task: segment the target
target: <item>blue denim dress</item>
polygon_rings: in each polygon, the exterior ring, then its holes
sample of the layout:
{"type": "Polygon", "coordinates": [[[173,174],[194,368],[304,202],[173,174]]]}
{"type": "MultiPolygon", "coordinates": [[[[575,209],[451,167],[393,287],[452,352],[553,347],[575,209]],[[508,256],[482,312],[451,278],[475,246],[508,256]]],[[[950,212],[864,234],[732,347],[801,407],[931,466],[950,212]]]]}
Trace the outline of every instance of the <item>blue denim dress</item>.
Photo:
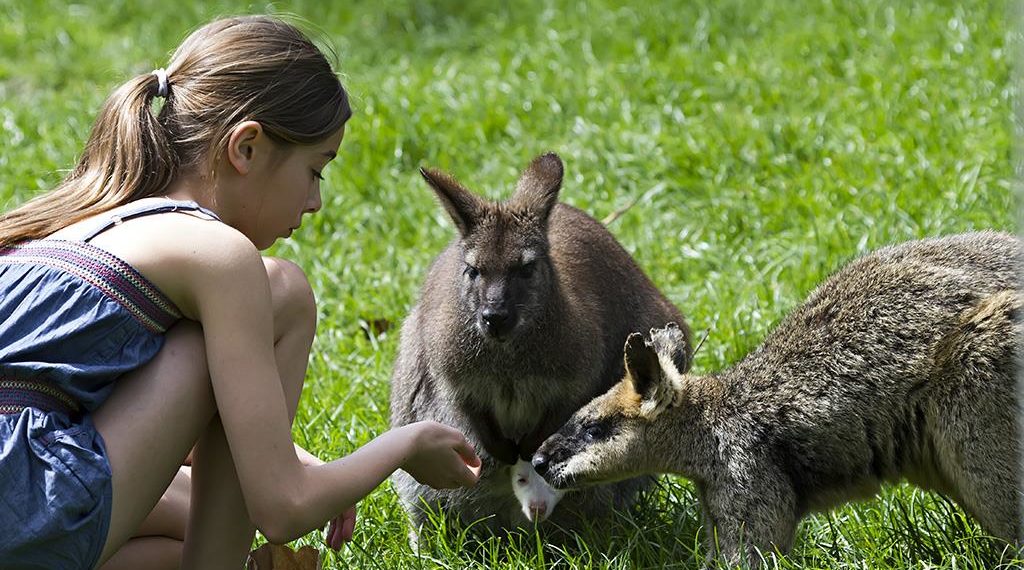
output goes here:
{"type": "Polygon", "coordinates": [[[112,495],[111,472],[104,445],[90,415],[106,400],[120,376],[150,361],[162,347],[165,333],[182,315],[171,301],[130,265],[88,242],[96,235],[127,218],[179,210],[213,219],[217,216],[192,202],[148,201],[119,209],[116,216],[108,215],[80,241],[41,239],[0,249],[0,569],[91,569],[98,563],[109,529],[112,495]]]}

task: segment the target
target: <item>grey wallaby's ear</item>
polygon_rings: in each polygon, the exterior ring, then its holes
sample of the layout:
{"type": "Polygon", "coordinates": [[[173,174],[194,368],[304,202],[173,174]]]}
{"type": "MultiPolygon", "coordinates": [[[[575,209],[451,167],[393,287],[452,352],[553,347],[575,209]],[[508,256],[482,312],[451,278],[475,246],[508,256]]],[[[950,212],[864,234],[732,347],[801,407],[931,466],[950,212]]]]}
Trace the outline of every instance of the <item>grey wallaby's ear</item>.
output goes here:
{"type": "Polygon", "coordinates": [[[546,221],[547,217],[557,200],[564,173],[562,161],[557,154],[547,153],[535,158],[523,173],[518,181],[511,201],[536,213],[541,219],[546,221]]]}
{"type": "Polygon", "coordinates": [[[640,412],[641,417],[651,419],[666,406],[658,403],[664,396],[665,390],[661,389],[662,377],[660,365],[657,355],[650,345],[646,343],[640,333],[632,333],[627,339],[625,346],[625,366],[627,373],[627,377],[632,384],[633,389],[641,399],[640,412]]]}
{"type": "Polygon", "coordinates": [[[483,200],[465,188],[447,173],[434,169],[421,168],[420,172],[423,177],[430,185],[459,230],[460,234],[464,237],[472,231],[485,208],[485,204],[483,200]]]}
{"type": "Polygon", "coordinates": [[[665,370],[664,365],[675,365],[661,356],[658,345],[662,342],[656,335],[654,341],[645,341],[641,333],[632,333],[627,339],[625,347],[625,364],[627,376],[640,400],[640,417],[651,421],[663,411],[674,404],[680,392],[678,382],[680,375],[676,370],[665,370]]]}
{"type": "Polygon", "coordinates": [[[684,374],[690,367],[690,358],[686,350],[686,341],[685,336],[676,322],[670,322],[664,328],[658,329],[652,328],[650,332],[650,343],[663,364],[671,363],[675,368],[675,373],[684,374]]]}

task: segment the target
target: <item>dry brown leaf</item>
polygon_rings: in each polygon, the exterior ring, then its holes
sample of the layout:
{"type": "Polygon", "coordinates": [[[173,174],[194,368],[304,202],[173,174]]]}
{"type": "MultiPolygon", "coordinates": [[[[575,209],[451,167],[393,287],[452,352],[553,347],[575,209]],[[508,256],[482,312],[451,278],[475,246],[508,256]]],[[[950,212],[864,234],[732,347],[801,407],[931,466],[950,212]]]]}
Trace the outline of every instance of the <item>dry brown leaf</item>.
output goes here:
{"type": "Polygon", "coordinates": [[[247,570],[320,570],[321,566],[318,551],[311,546],[307,545],[295,550],[283,545],[276,545],[267,543],[250,552],[247,562],[247,570]]]}
{"type": "Polygon", "coordinates": [[[386,332],[392,328],[392,322],[385,318],[374,318],[364,317],[359,319],[359,325],[363,333],[367,338],[379,336],[386,332]]]}

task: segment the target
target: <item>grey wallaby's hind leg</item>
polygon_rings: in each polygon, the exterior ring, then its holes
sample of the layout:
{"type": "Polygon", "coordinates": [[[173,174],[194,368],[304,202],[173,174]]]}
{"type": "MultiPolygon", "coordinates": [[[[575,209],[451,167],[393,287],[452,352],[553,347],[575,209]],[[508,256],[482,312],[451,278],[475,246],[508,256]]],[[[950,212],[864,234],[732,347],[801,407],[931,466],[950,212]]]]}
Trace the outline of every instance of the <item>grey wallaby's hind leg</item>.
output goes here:
{"type": "Polygon", "coordinates": [[[985,298],[962,314],[959,324],[939,343],[936,358],[941,385],[947,389],[935,402],[942,407],[935,422],[935,444],[942,451],[936,455],[943,461],[939,470],[956,485],[961,503],[987,529],[998,537],[1019,545],[1024,544],[1021,525],[1022,494],[1020,451],[1013,443],[1019,441],[1020,425],[1017,374],[1024,324],[1021,319],[1022,298],[1018,291],[1003,291],[985,298]],[[1007,406],[1006,402],[1018,402],[1016,406],[1007,406]]]}

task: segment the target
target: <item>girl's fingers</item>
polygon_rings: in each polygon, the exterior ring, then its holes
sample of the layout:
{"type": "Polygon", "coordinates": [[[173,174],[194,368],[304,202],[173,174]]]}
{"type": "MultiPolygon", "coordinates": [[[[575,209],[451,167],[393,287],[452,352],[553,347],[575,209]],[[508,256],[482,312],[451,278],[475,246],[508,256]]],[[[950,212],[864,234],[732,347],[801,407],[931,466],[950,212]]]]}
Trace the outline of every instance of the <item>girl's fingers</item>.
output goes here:
{"type": "Polygon", "coordinates": [[[331,519],[327,533],[326,540],[327,545],[334,550],[340,550],[343,544],[351,539],[354,533],[354,528],[356,520],[356,510],[354,505],[338,517],[331,519]]]}
{"type": "Polygon", "coordinates": [[[338,533],[338,520],[336,517],[335,519],[331,519],[327,533],[326,542],[329,547],[334,550],[337,550],[341,547],[337,544],[339,542],[336,537],[338,533]]]}
{"type": "Polygon", "coordinates": [[[481,461],[475,450],[467,440],[463,439],[453,448],[461,457],[466,464],[471,467],[478,467],[481,465],[481,461]]]}
{"type": "Polygon", "coordinates": [[[327,534],[326,534],[328,541],[335,530],[337,524],[337,519],[330,519],[328,525],[327,534]]]}
{"type": "Polygon", "coordinates": [[[354,533],[354,528],[356,521],[356,513],[354,507],[345,513],[344,518],[340,527],[339,536],[341,540],[346,542],[351,540],[354,533]]]}

